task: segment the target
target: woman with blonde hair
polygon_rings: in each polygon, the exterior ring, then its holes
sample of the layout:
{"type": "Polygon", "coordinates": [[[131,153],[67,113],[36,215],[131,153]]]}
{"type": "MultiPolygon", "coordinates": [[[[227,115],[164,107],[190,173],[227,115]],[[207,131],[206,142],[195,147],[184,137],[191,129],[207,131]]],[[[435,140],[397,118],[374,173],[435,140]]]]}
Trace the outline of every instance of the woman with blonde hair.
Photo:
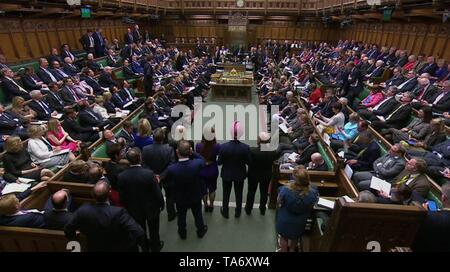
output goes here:
{"type": "Polygon", "coordinates": [[[277,200],[278,208],[276,218],[276,228],[279,235],[279,244],[282,252],[294,252],[305,229],[306,223],[313,207],[317,203],[319,195],[317,188],[310,186],[310,178],[308,173],[304,166],[297,166],[293,172],[294,181],[289,182],[287,185],[280,187],[277,200]]]}
{"type": "Polygon", "coordinates": [[[45,181],[51,178],[54,174],[53,172],[40,166],[39,166],[32,161],[30,155],[26,149],[24,148],[23,143],[19,137],[15,136],[12,136],[5,140],[5,149],[6,151],[3,157],[3,162],[5,171],[4,178],[7,182],[15,182],[20,183],[19,177],[33,179],[37,181],[45,181]]]}
{"type": "Polygon", "coordinates": [[[12,106],[11,111],[21,117],[25,119],[29,122],[35,118],[36,118],[37,115],[38,114],[26,105],[25,104],[25,100],[23,97],[17,96],[12,99],[12,106]]]}
{"type": "Polygon", "coordinates": [[[138,133],[134,133],[135,148],[136,146],[142,150],[143,147],[148,145],[153,144],[152,131],[152,129],[149,120],[145,118],[141,118],[138,123],[137,132],[138,133]]]}
{"type": "Polygon", "coordinates": [[[76,159],[74,155],[69,149],[68,152],[62,152],[61,146],[52,147],[50,143],[44,136],[47,132],[45,128],[41,126],[33,125],[28,130],[29,137],[28,143],[28,147],[27,149],[30,155],[32,160],[35,164],[39,164],[41,167],[48,168],[63,166],[76,159]]]}
{"type": "Polygon", "coordinates": [[[95,99],[95,103],[93,107],[93,111],[98,114],[104,119],[108,119],[109,117],[108,111],[107,110],[104,106],[104,100],[103,96],[96,96],[95,99]]]}
{"type": "Polygon", "coordinates": [[[48,125],[47,138],[53,147],[57,146],[61,148],[62,149],[68,149],[73,152],[77,152],[79,148],[79,143],[80,145],[81,141],[77,141],[72,138],[71,137],[64,129],[58,119],[54,118],[52,118],[48,121],[48,125]]]}

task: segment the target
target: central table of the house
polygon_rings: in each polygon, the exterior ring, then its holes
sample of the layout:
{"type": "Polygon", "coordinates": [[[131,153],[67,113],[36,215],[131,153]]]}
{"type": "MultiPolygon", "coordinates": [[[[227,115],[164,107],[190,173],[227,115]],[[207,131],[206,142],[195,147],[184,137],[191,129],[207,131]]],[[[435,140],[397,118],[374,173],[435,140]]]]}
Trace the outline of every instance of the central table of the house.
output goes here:
{"type": "Polygon", "coordinates": [[[253,84],[253,73],[249,71],[246,71],[246,66],[242,64],[221,64],[219,68],[216,73],[211,76],[211,90],[212,94],[211,97],[212,101],[225,101],[236,102],[251,103],[251,95],[253,84]]]}

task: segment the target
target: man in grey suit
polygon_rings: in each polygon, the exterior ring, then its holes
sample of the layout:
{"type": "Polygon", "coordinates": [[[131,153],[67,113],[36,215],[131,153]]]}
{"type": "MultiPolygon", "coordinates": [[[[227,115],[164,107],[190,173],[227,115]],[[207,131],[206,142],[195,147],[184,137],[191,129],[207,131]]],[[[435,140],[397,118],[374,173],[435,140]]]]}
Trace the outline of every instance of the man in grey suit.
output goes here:
{"type": "Polygon", "coordinates": [[[374,171],[366,171],[356,172],[353,176],[353,181],[360,191],[367,190],[370,188],[371,178],[375,176],[386,181],[391,182],[400,172],[404,170],[406,161],[403,157],[405,153],[405,149],[399,144],[394,144],[389,151],[389,153],[381,157],[374,161],[373,166],[374,171]]]}
{"type": "Polygon", "coordinates": [[[154,171],[155,175],[162,185],[165,191],[166,199],[166,204],[168,215],[169,222],[170,221],[174,220],[176,216],[176,212],[174,203],[172,193],[168,188],[167,183],[165,180],[167,173],[167,168],[170,164],[175,162],[175,156],[173,148],[167,144],[164,144],[165,134],[164,130],[161,128],[159,128],[154,131],[154,144],[143,147],[143,163],[144,167],[148,168],[154,171]]]}

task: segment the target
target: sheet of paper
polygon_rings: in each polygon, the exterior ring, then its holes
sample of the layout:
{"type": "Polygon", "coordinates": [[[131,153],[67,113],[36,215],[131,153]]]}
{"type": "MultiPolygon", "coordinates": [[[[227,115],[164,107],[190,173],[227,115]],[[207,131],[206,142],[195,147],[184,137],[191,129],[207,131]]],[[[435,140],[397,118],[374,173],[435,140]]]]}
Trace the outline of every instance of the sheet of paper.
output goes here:
{"type": "Polygon", "coordinates": [[[329,146],[330,146],[330,136],[328,134],[324,134],[323,137],[325,143],[329,146]]]}
{"type": "Polygon", "coordinates": [[[340,158],[344,158],[345,151],[344,153],[344,151],[340,151],[339,153],[338,151],[338,155],[340,158]]]}
{"type": "Polygon", "coordinates": [[[53,151],[53,155],[51,156],[55,156],[67,153],[71,152],[70,151],[69,149],[64,149],[57,151],[53,151]]]}
{"type": "Polygon", "coordinates": [[[377,116],[379,115],[376,116],[379,120],[384,121],[385,121],[385,118],[382,116],[377,116]]]}
{"type": "Polygon", "coordinates": [[[47,123],[47,121],[33,121],[29,123],[32,125],[42,125],[47,123]]]}
{"type": "Polygon", "coordinates": [[[18,193],[23,192],[28,189],[31,185],[32,184],[18,183],[8,183],[4,188],[2,191],[2,193],[3,195],[11,193],[18,193]]]}
{"type": "Polygon", "coordinates": [[[288,158],[289,160],[296,161],[297,160],[297,156],[300,155],[295,152],[294,152],[290,154],[288,158]]]}
{"type": "Polygon", "coordinates": [[[370,187],[371,188],[378,191],[382,191],[389,194],[391,189],[391,184],[377,177],[373,176],[371,180],[370,187]]]}
{"type": "Polygon", "coordinates": [[[124,105],[123,108],[126,108],[133,104],[133,101],[130,101],[124,105]]]}
{"type": "Polygon", "coordinates": [[[64,115],[59,113],[55,116],[55,118],[60,119],[62,119],[60,118],[64,115]]]}
{"type": "Polygon", "coordinates": [[[20,177],[17,179],[22,183],[30,183],[35,181],[35,179],[32,179],[20,177]]]}
{"type": "Polygon", "coordinates": [[[350,179],[352,178],[353,172],[352,168],[347,164],[346,165],[344,169],[344,171],[347,177],[350,179]]]}
{"type": "Polygon", "coordinates": [[[279,128],[285,133],[287,133],[288,129],[285,123],[281,123],[280,125],[279,123],[279,128]]]}
{"type": "Polygon", "coordinates": [[[317,204],[320,206],[325,207],[331,209],[335,208],[334,207],[335,202],[333,201],[328,200],[323,198],[319,198],[319,200],[317,204]]]}
{"type": "Polygon", "coordinates": [[[351,203],[356,202],[348,196],[346,195],[343,196],[343,197],[346,201],[347,202],[351,203]]]}

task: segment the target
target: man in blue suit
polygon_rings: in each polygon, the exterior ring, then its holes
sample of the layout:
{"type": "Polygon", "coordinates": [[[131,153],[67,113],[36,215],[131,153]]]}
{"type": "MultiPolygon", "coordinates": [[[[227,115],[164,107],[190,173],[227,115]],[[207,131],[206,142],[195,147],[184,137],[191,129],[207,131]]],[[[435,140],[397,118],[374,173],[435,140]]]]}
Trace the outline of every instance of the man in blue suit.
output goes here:
{"type": "Polygon", "coordinates": [[[43,212],[36,210],[22,210],[20,204],[19,199],[14,194],[10,194],[0,198],[0,226],[15,226],[19,227],[42,228],[45,226],[43,212]]]}
{"type": "Polygon", "coordinates": [[[202,200],[204,193],[203,185],[200,179],[200,172],[203,168],[205,164],[204,160],[199,154],[194,154],[190,144],[188,141],[181,140],[178,144],[176,152],[179,158],[177,162],[169,166],[167,170],[166,179],[167,183],[173,194],[178,216],[178,233],[181,239],[185,240],[187,235],[186,226],[186,218],[187,210],[191,209],[193,214],[197,231],[197,237],[202,238],[206,233],[208,228],[204,223],[202,212],[202,200]],[[188,159],[193,154],[194,159],[188,159]]]}
{"type": "Polygon", "coordinates": [[[137,251],[137,245],[144,247],[146,243],[145,232],[127,212],[124,208],[109,205],[108,199],[110,188],[109,184],[105,181],[100,181],[93,187],[93,195],[97,204],[85,204],[77,210],[72,219],[65,227],[64,233],[69,240],[76,240],[76,231],[78,230],[87,237],[87,251],[108,251],[112,252],[121,251],[137,251]]]}
{"type": "Polygon", "coordinates": [[[247,171],[246,167],[249,163],[250,153],[250,147],[246,144],[242,143],[238,140],[241,128],[238,121],[233,123],[232,130],[232,136],[234,140],[228,142],[222,145],[220,151],[218,158],[218,164],[222,166],[221,174],[223,187],[223,203],[221,213],[224,218],[228,218],[229,216],[228,209],[229,211],[229,201],[231,190],[234,184],[236,203],[235,217],[238,218],[241,214],[243,189],[244,181],[246,177],[247,171]]]}
{"type": "MultiPolygon", "coordinates": [[[[446,252],[450,251],[450,237],[448,230],[450,227],[450,183],[447,183],[442,186],[442,194],[441,199],[443,207],[439,210],[435,211],[429,211],[426,218],[422,224],[412,248],[415,251],[422,252],[420,251],[437,252],[446,252]]],[[[430,209],[430,205],[426,203],[425,207],[430,209]]]]}

